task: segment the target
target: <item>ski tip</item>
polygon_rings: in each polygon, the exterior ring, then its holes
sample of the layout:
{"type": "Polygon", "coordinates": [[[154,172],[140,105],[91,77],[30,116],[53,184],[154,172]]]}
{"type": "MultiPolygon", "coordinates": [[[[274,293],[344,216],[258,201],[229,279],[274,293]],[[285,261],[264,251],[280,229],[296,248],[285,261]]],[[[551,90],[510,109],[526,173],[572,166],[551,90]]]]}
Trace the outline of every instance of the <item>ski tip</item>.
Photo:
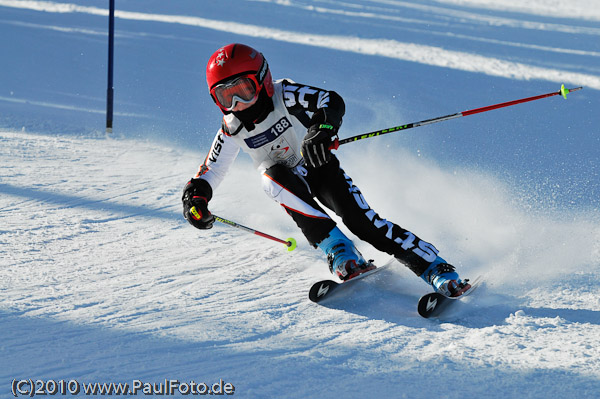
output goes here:
{"type": "Polygon", "coordinates": [[[451,302],[449,297],[445,297],[445,296],[439,293],[434,292],[425,295],[420,298],[417,306],[417,310],[420,316],[424,318],[429,318],[438,316],[447,305],[451,302]]]}
{"type": "Polygon", "coordinates": [[[289,251],[293,251],[297,247],[297,243],[295,239],[293,238],[288,238],[286,242],[288,243],[286,244],[288,248],[287,250],[289,251]]]}
{"type": "Polygon", "coordinates": [[[309,299],[313,302],[318,303],[334,290],[340,284],[332,280],[322,280],[312,285],[309,291],[309,299]]]}

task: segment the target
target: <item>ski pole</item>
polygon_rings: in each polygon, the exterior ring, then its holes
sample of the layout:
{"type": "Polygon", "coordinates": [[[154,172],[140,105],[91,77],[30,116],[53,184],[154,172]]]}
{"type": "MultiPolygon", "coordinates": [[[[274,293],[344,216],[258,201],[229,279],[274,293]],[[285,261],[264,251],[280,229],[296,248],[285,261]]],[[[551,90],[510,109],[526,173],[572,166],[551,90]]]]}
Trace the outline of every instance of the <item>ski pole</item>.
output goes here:
{"type": "MultiPolygon", "coordinates": [[[[287,246],[289,251],[293,251],[297,246],[296,240],[293,238],[288,238],[287,240],[283,240],[265,233],[256,230],[242,225],[219,216],[212,214],[215,220],[222,223],[242,230],[277,242],[281,243],[287,246]]],[[[200,216],[197,212],[196,208],[192,207],[189,211],[200,219],[200,216]]]]}
{"type": "Polygon", "coordinates": [[[293,238],[288,238],[287,240],[283,240],[265,233],[261,232],[234,222],[213,214],[215,220],[222,223],[242,230],[265,238],[281,243],[287,246],[289,251],[293,251],[297,246],[296,240],[293,238]]]}
{"type": "Polygon", "coordinates": [[[329,149],[336,149],[341,145],[356,141],[412,128],[467,116],[489,111],[518,104],[536,100],[557,95],[561,95],[566,99],[568,93],[580,90],[584,87],[578,87],[570,89],[566,89],[563,83],[559,91],[520,99],[469,110],[435,118],[397,126],[355,136],[340,140],[336,138],[329,149]]]}

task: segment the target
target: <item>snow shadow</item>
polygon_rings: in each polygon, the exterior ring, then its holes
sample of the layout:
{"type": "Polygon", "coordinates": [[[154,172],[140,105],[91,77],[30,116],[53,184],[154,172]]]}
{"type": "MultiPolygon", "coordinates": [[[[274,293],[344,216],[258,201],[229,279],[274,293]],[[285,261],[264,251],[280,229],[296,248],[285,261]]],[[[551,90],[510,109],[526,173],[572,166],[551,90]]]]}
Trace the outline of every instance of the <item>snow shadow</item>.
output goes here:
{"type": "Polygon", "coordinates": [[[111,201],[115,198],[92,199],[81,196],[48,191],[35,188],[17,186],[0,182],[0,194],[14,196],[29,199],[33,201],[52,204],[67,208],[83,208],[98,211],[108,211],[124,215],[128,217],[143,215],[146,217],[163,219],[180,220],[182,217],[180,211],[167,211],[166,208],[172,208],[172,204],[168,206],[159,208],[152,208],[141,206],[118,203],[111,201]]]}
{"type": "Polygon", "coordinates": [[[222,379],[236,385],[236,377],[226,365],[228,357],[227,353],[215,347],[215,342],[184,342],[160,337],[160,332],[155,336],[149,333],[121,330],[95,324],[87,325],[44,317],[32,317],[20,312],[0,311],[0,340],[4,343],[0,348],[3,360],[0,370],[0,379],[6,382],[14,378],[77,379],[81,382],[129,382],[133,379],[140,379],[150,382],[171,379],[203,381],[209,383],[222,379]]]}
{"type": "MultiPolygon", "coordinates": [[[[399,363],[383,357],[372,349],[365,353],[357,349],[352,353],[345,353],[330,345],[331,352],[316,356],[288,349],[237,349],[224,343],[208,342],[193,342],[161,336],[161,330],[154,333],[115,329],[97,324],[87,325],[44,317],[30,316],[20,311],[0,311],[0,354],[3,360],[0,369],[0,378],[7,386],[14,378],[68,380],[75,379],[81,383],[100,382],[132,383],[133,380],[155,383],[174,378],[180,381],[212,384],[221,380],[235,385],[234,397],[253,398],[303,398],[310,397],[333,398],[395,397],[401,391],[403,397],[427,398],[439,395],[439,385],[448,386],[457,381],[469,380],[469,397],[524,397],[539,398],[558,394],[592,398],[598,384],[598,379],[564,370],[532,369],[514,369],[492,365],[477,365],[466,362],[456,363],[447,360],[420,361],[407,368],[407,358],[399,363]],[[437,383],[430,386],[413,383],[422,380],[425,374],[437,383]],[[502,389],[488,390],[489,384],[496,386],[502,380],[502,389]],[[341,375],[345,378],[332,379],[330,375],[341,375]],[[389,382],[392,378],[395,383],[390,387],[389,382]]],[[[444,393],[445,398],[464,397],[464,393],[457,390],[455,396],[450,390],[444,393]]]]}

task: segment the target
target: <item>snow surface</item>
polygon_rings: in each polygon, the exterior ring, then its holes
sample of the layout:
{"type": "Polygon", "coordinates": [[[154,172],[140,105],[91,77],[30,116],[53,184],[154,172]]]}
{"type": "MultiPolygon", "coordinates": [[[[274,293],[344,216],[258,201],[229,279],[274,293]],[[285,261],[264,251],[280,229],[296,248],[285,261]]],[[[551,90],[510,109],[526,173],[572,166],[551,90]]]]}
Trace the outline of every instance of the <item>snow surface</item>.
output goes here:
{"type": "MultiPolygon", "coordinates": [[[[103,134],[106,84],[107,2],[99,0],[61,2],[0,0],[0,166],[0,397],[10,397],[12,379],[75,379],[81,382],[159,382],[168,379],[213,383],[223,380],[236,386],[234,397],[265,398],[597,397],[600,386],[600,178],[600,21],[597,0],[532,0],[346,1],[272,0],[211,2],[142,0],[117,1],[115,65],[115,134],[103,134]],[[228,42],[245,42],[262,50],[275,76],[337,90],[348,102],[342,137],[558,90],[561,84],[585,87],[564,100],[558,96],[342,146],[337,155],[376,211],[435,244],[465,277],[483,275],[487,283],[442,320],[424,320],[416,313],[416,300],[429,288],[397,262],[322,306],[307,300],[310,283],[329,274],[322,255],[307,244],[286,214],[263,194],[248,157],[241,156],[211,203],[212,212],[282,238],[295,237],[300,245],[295,251],[221,224],[206,232],[195,230],[181,217],[180,190],[204,157],[221,117],[207,94],[203,72],[210,53],[228,42]]],[[[358,242],[363,254],[385,264],[390,257],[358,242]]]]}

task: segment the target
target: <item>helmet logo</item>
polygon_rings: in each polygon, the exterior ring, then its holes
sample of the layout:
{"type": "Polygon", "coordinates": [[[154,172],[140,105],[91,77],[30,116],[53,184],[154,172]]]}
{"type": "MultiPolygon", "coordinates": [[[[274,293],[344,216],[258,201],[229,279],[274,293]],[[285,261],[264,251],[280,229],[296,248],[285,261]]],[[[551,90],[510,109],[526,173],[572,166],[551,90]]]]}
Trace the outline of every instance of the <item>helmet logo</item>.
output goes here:
{"type": "Polygon", "coordinates": [[[225,64],[227,56],[223,49],[220,49],[219,53],[217,55],[215,62],[218,66],[222,66],[225,64]]]}
{"type": "Polygon", "coordinates": [[[262,83],[264,80],[268,67],[268,66],[265,59],[264,58],[260,69],[257,74],[258,81],[262,84],[262,83]]]}

